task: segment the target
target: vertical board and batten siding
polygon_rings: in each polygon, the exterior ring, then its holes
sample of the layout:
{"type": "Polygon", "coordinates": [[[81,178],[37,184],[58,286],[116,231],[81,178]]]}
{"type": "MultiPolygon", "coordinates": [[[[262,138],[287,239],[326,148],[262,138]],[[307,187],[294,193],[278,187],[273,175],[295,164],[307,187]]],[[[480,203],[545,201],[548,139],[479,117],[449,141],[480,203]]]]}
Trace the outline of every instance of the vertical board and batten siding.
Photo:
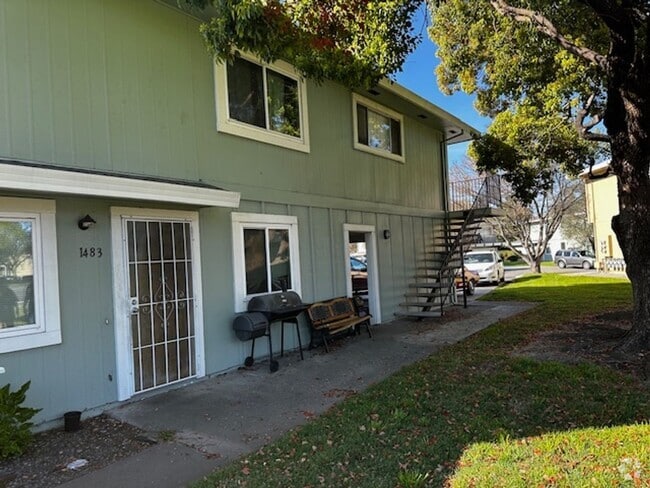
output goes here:
{"type": "MultiPolygon", "coordinates": [[[[307,84],[311,152],[307,154],[216,132],[213,64],[198,33],[199,21],[152,0],[5,0],[0,2],[0,158],[35,161],[45,164],[207,182],[242,194],[239,212],[297,216],[298,221],[303,299],[309,302],[346,294],[343,223],[371,225],[376,229],[381,310],[384,322],[391,320],[438,221],[431,217],[443,209],[442,134],[416,120],[405,117],[403,126],[406,160],[404,164],[353,149],[352,97],[350,91],[335,83],[307,84]],[[391,230],[391,239],[382,239],[385,228],[391,230]]],[[[180,208],[143,202],[60,196],[56,199],[62,334],[63,344],[2,355],[3,379],[16,385],[32,379],[29,404],[43,409],[36,421],[52,420],[68,410],[83,410],[111,403],[117,399],[112,269],[122,263],[111,263],[110,207],[180,208]],[[79,259],[79,247],[103,247],[103,259],[79,259]],[[89,212],[98,224],[84,233],[77,228],[77,219],[89,212]]],[[[206,373],[211,374],[238,366],[249,353],[251,344],[238,341],[231,329],[234,308],[231,211],[223,208],[202,208],[200,214],[206,373]]],[[[255,349],[262,356],[267,348],[264,340],[255,349]]],[[[292,330],[288,346],[297,344],[292,330]]]]}
{"type": "MultiPolygon", "coordinates": [[[[270,214],[297,216],[300,245],[302,288],[303,301],[311,302],[346,295],[344,241],[343,225],[353,223],[376,226],[379,282],[383,321],[389,323],[397,309],[397,304],[402,301],[408,282],[412,279],[419,261],[423,258],[425,249],[430,242],[437,221],[430,218],[404,215],[351,211],[340,209],[300,206],[291,205],[282,207],[274,205],[270,214]],[[382,235],[384,229],[389,229],[392,233],[390,239],[384,239],[382,235]]],[[[261,205],[257,202],[242,201],[241,206],[256,213],[262,206],[268,209],[269,205],[261,205]]]]}
{"type": "Polygon", "coordinates": [[[32,384],[28,396],[30,405],[43,409],[35,420],[48,420],[62,412],[87,408],[115,401],[115,353],[113,345],[115,341],[112,302],[112,265],[110,255],[109,202],[100,199],[56,198],[56,214],[62,344],[1,354],[0,362],[8,370],[2,379],[16,386],[30,380],[32,384]],[[91,213],[97,222],[96,226],[83,232],[78,229],[76,221],[86,213],[91,213]],[[80,258],[79,247],[102,248],[102,257],[96,259],[80,258]]]}
{"type": "Polygon", "coordinates": [[[422,209],[441,209],[442,195],[438,184],[443,174],[439,160],[441,134],[413,119],[404,118],[406,161],[405,165],[353,149],[352,104],[350,91],[335,83],[308,84],[308,105],[311,151],[307,154],[216,132],[213,65],[198,32],[199,21],[152,0],[4,0],[0,8],[0,156],[77,167],[190,180],[198,180],[242,192],[244,198],[283,202],[283,197],[290,192],[299,204],[307,204],[314,195],[422,209]]]}

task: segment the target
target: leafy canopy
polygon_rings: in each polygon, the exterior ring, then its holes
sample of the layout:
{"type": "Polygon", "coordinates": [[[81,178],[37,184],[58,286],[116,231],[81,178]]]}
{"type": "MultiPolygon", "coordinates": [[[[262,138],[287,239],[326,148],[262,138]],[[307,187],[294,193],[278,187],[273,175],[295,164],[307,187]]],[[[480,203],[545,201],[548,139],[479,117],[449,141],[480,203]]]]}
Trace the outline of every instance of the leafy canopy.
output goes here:
{"type": "MultiPolygon", "coordinates": [[[[476,107],[482,114],[492,116],[521,104],[535,106],[547,113],[561,113],[571,116],[589,96],[594,95],[596,101],[591,108],[591,114],[597,113],[604,101],[603,72],[601,68],[565,50],[554,40],[543,34],[530,23],[518,21],[497,11],[490,0],[447,0],[430,3],[432,23],[428,33],[439,48],[437,54],[441,61],[436,71],[439,88],[447,94],[460,90],[477,96],[476,107]]],[[[530,0],[524,3],[530,9],[544,13],[560,31],[572,33],[565,35],[577,45],[586,45],[603,53],[607,52],[609,37],[607,31],[591,10],[574,1],[549,2],[545,0],[530,0]]]]}
{"type": "Polygon", "coordinates": [[[238,48],[250,52],[267,62],[283,59],[289,62],[304,75],[318,82],[328,79],[339,81],[350,87],[369,87],[375,85],[381,78],[399,70],[410,52],[414,49],[419,39],[412,29],[412,17],[421,2],[410,0],[178,0],[194,8],[212,7],[212,19],[201,26],[201,33],[217,61],[233,60],[238,48]]]}
{"type": "Polygon", "coordinates": [[[515,197],[525,204],[531,203],[536,196],[548,192],[552,188],[557,172],[573,176],[589,161],[593,161],[597,152],[597,147],[580,137],[574,126],[565,118],[556,115],[540,114],[538,108],[525,104],[515,110],[501,112],[495,118],[486,135],[476,138],[469,149],[469,155],[476,160],[477,169],[484,172],[499,170],[503,172],[503,177],[511,186],[515,197]]]}
{"type": "MultiPolygon", "coordinates": [[[[518,21],[497,11],[491,0],[448,0],[429,4],[433,22],[428,32],[439,47],[437,54],[441,61],[436,71],[440,89],[447,94],[460,90],[476,96],[476,107],[479,112],[495,118],[486,135],[475,140],[470,148],[470,155],[477,160],[477,168],[483,171],[502,171],[506,180],[511,184],[517,198],[528,204],[538,194],[550,190],[556,171],[572,175],[597,158],[600,148],[586,139],[576,123],[580,118],[593,120],[595,126],[605,101],[602,70],[598,66],[562,48],[556,41],[541,33],[531,23],[518,21]]],[[[524,6],[544,13],[561,30],[571,32],[570,38],[575,44],[606,50],[608,35],[589,10],[569,1],[553,2],[530,0],[524,6]]]]}

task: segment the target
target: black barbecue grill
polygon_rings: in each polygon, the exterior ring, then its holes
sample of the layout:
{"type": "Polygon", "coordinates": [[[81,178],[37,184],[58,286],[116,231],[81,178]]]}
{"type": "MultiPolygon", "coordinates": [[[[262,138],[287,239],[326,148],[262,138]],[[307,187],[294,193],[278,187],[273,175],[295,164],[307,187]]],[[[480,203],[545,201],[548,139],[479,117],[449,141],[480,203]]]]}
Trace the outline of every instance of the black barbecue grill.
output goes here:
{"type": "Polygon", "coordinates": [[[233,328],[237,337],[243,341],[252,339],[251,354],[245,360],[245,366],[251,366],[254,361],[254,353],[255,339],[267,335],[269,343],[270,365],[271,373],[279,370],[279,363],[273,359],[273,352],[270,325],[275,322],[281,321],[281,357],[284,351],[284,323],[295,323],[301,358],[304,360],[297,316],[308,308],[310,304],[304,304],[297,293],[290,291],[278,293],[273,293],[255,296],[248,302],[248,312],[237,315],[233,323],[233,328]]]}

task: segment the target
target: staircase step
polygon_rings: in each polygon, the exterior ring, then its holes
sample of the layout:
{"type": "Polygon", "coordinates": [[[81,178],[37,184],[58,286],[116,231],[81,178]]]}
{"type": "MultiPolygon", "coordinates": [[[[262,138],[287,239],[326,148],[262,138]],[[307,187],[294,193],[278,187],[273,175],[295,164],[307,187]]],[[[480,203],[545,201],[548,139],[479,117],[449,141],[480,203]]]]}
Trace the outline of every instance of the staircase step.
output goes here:
{"type": "Polygon", "coordinates": [[[450,286],[450,283],[442,283],[433,282],[429,283],[415,282],[416,283],[411,283],[407,286],[410,288],[421,288],[434,289],[445,288],[450,286]]]}
{"type": "MultiPolygon", "coordinates": [[[[430,283],[426,281],[428,279],[436,279],[436,281],[431,283],[439,283],[437,274],[428,274],[430,275],[422,274],[418,274],[413,277],[415,283],[430,283]]],[[[447,285],[451,284],[453,280],[453,276],[449,274],[442,274],[442,283],[446,283],[447,285]]]]}
{"type": "Polygon", "coordinates": [[[439,293],[412,292],[408,292],[404,294],[404,297],[409,298],[413,297],[414,298],[438,298],[444,295],[445,294],[439,293]]]}
{"type": "Polygon", "coordinates": [[[420,302],[403,302],[398,305],[401,307],[409,307],[426,308],[430,308],[439,307],[440,305],[440,301],[432,301],[428,302],[426,301],[422,301],[420,302]]]}
{"type": "Polygon", "coordinates": [[[460,269],[460,258],[456,258],[451,260],[444,265],[444,260],[424,260],[424,263],[416,269],[424,269],[422,268],[431,269],[448,269],[456,267],[460,269]]]}
{"type": "Polygon", "coordinates": [[[441,317],[442,313],[439,311],[420,311],[418,312],[396,312],[394,316],[401,317],[426,318],[430,318],[441,317]]]}

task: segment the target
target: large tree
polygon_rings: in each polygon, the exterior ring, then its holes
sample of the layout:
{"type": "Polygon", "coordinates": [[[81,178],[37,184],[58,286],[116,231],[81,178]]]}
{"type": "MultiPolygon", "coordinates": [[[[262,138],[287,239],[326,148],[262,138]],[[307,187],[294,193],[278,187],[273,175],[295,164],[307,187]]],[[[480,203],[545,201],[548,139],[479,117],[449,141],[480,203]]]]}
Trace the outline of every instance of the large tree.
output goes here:
{"type": "MultiPolygon", "coordinates": [[[[627,262],[627,272],[633,285],[634,305],[633,327],[623,346],[627,351],[650,347],[650,125],[650,78],[648,26],[650,22],[650,1],[639,0],[429,0],[432,22],[430,34],[440,49],[439,85],[447,91],[462,90],[477,94],[477,108],[487,115],[528,110],[542,118],[564,116],[573,120],[575,129],[584,138],[608,143],[611,150],[611,169],[618,178],[620,212],[612,224],[627,262]],[[597,131],[603,122],[606,131],[597,131]]],[[[202,8],[211,3],[216,13],[214,19],[202,26],[202,33],[218,60],[231,59],[234,47],[245,49],[267,60],[285,58],[306,75],[319,80],[330,78],[348,85],[366,85],[397,70],[418,39],[412,32],[411,19],[421,0],[179,0],[202,8]]]]}
{"type": "Polygon", "coordinates": [[[502,0],[448,0],[431,4],[432,19],[431,36],[440,48],[438,54],[442,61],[438,70],[439,84],[445,91],[463,90],[477,95],[477,109],[490,115],[529,113],[540,120],[561,118],[572,121],[576,132],[584,139],[608,144],[612,161],[612,169],[618,178],[620,213],[611,222],[627,262],[627,272],[633,285],[634,303],[633,327],[622,346],[626,350],[648,349],[650,344],[650,181],[648,174],[650,167],[650,126],[649,43],[650,3],[646,0],[566,0],[555,2],[536,0],[506,2],[502,0]]]}

